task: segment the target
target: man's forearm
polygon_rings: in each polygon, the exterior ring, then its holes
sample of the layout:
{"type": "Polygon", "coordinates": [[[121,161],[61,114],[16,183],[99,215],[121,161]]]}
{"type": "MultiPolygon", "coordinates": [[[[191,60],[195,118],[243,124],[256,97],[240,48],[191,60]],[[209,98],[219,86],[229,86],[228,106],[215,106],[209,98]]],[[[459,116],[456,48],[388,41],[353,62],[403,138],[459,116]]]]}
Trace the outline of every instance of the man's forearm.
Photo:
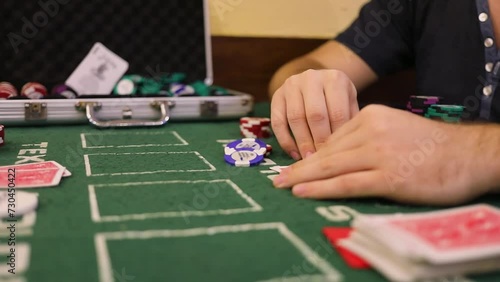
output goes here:
{"type": "Polygon", "coordinates": [[[315,60],[310,58],[306,56],[303,56],[291,61],[280,68],[275,74],[272,79],[270,83],[269,90],[269,96],[271,97],[284,83],[288,78],[292,76],[303,72],[310,69],[324,69],[324,66],[315,60]]]}
{"type": "Polygon", "coordinates": [[[472,163],[473,166],[477,166],[478,170],[476,170],[481,176],[484,183],[480,183],[483,185],[491,192],[500,193],[500,125],[480,125],[478,126],[473,126],[469,129],[473,130],[473,136],[464,136],[464,138],[471,138],[476,144],[472,150],[472,155],[474,159],[472,163]]]}

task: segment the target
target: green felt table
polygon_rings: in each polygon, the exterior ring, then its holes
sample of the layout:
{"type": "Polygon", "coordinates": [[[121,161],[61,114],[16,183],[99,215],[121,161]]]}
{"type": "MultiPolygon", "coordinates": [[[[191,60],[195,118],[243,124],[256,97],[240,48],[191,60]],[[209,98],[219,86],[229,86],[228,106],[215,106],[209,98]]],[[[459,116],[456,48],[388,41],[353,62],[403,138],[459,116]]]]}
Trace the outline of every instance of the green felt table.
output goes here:
{"type": "MultiPolygon", "coordinates": [[[[266,140],[275,150],[265,165],[249,168],[238,168],[227,165],[223,158],[223,143],[239,138],[239,121],[220,122],[172,123],[162,128],[115,130],[99,130],[87,125],[19,128],[6,128],[7,145],[0,149],[0,165],[11,165],[30,155],[36,144],[46,143],[46,154],[38,159],[54,160],[67,167],[74,175],[64,179],[58,187],[29,190],[39,195],[39,207],[36,212],[19,219],[16,226],[17,254],[17,275],[0,274],[0,281],[209,281],[323,281],[328,278],[346,281],[385,281],[383,277],[373,270],[353,270],[347,266],[337,252],[333,250],[321,233],[322,228],[328,226],[348,226],[357,212],[384,214],[428,211],[435,208],[402,205],[378,199],[325,201],[303,200],[294,198],[289,191],[273,189],[269,166],[291,164],[292,160],[280,149],[275,139],[266,140]]],[[[500,274],[467,277],[475,281],[500,281],[500,274]]],[[[269,116],[269,104],[257,104],[255,116],[269,116]]],[[[477,201],[500,206],[500,197],[488,196],[477,201]]],[[[7,232],[3,221],[0,239],[4,247],[7,232]]],[[[7,258],[2,254],[0,258],[0,269],[5,270],[7,258]]]]}

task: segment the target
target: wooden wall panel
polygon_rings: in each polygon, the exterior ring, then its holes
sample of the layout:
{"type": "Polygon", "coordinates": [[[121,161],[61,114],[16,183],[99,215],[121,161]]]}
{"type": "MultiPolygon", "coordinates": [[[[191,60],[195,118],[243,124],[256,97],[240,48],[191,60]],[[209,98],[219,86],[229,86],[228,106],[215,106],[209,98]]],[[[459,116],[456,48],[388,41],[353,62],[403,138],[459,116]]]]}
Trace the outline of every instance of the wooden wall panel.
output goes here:
{"type": "MultiPolygon", "coordinates": [[[[253,94],[257,101],[268,101],[267,88],[272,75],[280,66],[292,59],[309,52],[326,41],[319,39],[273,38],[224,37],[212,37],[213,45],[214,71],[216,84],[253,94]]],[[[387,77],[360,94],[360,102],[364,104],[373,103],[379,103],[403,106],[409,95],[413,95],[412,90],[415,84],[413,71],[408,71],[389,77],[387,77]]]]}

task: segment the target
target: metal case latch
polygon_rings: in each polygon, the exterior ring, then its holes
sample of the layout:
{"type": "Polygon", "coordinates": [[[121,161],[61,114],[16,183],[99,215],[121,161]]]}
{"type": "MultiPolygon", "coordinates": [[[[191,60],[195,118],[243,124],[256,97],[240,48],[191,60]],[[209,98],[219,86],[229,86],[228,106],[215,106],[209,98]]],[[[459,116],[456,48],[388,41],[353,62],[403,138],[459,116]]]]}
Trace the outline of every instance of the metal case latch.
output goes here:
{"type": "Polygon", "coordinates": [[[47,120],[47,104],[45,103],[25,103],[24,108],[25,106],[25,120],[28,121],[43,121],[47,120]]]}
{"type": "Polygon", "coordinates": [[[211,101],[204,101],[200,104],[200,108],[201,116],[207,118],[214,118],[218,116],[218,106],[217,102],[211,101]]]}

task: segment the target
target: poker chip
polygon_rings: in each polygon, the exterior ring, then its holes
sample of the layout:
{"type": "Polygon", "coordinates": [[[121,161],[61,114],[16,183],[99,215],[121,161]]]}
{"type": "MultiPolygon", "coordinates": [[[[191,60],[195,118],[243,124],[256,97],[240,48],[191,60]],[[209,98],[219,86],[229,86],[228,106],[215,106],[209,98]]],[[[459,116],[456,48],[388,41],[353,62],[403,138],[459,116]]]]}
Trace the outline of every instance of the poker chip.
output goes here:
{"type": "Polygon", "coordinates": [[[272,151],[273,149],[271,145],[267,144],[266,147],[266,152],[265,156],[268,157],[272,154],[272,151]]]}
{"type": "Polygon", "coordinates": [[[138,93],[139,89],[144,80],[141,76],[137,75],[126,75],[117,83],[113,91],[113,94],[122,96],[135,95],[138,93]]]}
{"type": "Polygon", "coordinates": [[[62,84],[53,87],[51,92],[51,96],[56,96],[68,99],[76,99],[78,95],[77,94],[72,88],[66,85],[62,84]]]}
{"type": "Polygon", "coordinates": [[[36,194],[25,192],[20,191],[16,191],[14,197],[12,197],[12,193],[9,193],[9,191],[0,191],[0,218],[9,218],[12,210],[15,212],[12,213],[15,217],[19,217],[29,213],[33,211],[37,208],[38,204],[38,197],[36,194]],[[12,203],[12,200],[15,205],[15,209],[9,209],[7,208],[8,204],[12,203]]]}
{"type": "Polygon", "coordinates": [[[0,125],[0,147],[4,146],[5,144],[5,127],[2,125],[0,125]]]}
{"type": "Polygon", "coordinates": [[[225,152],[229,154],[232,154],[235,150],[246,149],[250,149],[254,151],[258,154],[261,155],[265,155],[265,154],[267,150],[267,144],[264,142],[260,140],[253,138],[244,138],[246,139],[241,139],[230,143],[225,146],[225,152]]]}
{"type": "Polygon", "coordinates": [[[457,123],[461,121],[464,115],[465,107],[456,105],[444,105],[436,104],[429,107],[425,115],[424,116],[431,119],[436,120],[452,123],[457,123]]]}
{"type": "Polygon", "coordinates": [[[252,138],[244,138],[246,139],[237,140],[226,145],[224,151],[225,157],[225,161],[230,164],[239,167],[246,167],[255,166],[263,162],[265,156],[268,150],[267,148],[267,144],[260,140],[252,138]]]}
{"type": "Polygon", "coordinates": [[[141,85],[140,90],[141,94],[146,95],[161,95],[163,86],[164,84],[160,81],[154,80],[156,79],[147,78],[143,78],[143,81],[141,85]]]}
{"type": "Polygon", "coordinates": [[[21,91],[21,95],[30,99],[42,99],[48,95],[48,91],[47,91],[46,87],[39,83],[35,82],[30,82],[28,83],[27,83],[23,86],[21,91]]]}
{"type": "Polygon", "coordinates": [[[7,82],[0,82],[0,99],[8,99],[13,97],[18,96],[18,94],[17,90],[11,83],[7,82]]]}
{"type": "Polygon", "coordinates": [[[190,96],[196,95],[196,91],[192,86],[180,83],[171,83],[169,92],[170,90],[171,95],[175,97],[190,96]]]}
{"type": "Polygon", "coordinates": [[[193,89],[194,89],[197,96],[199,96],[206,97],[211,95],[211,93],[210,86],[206,85],[203,81],[197,81],[195,82],[190,84],[193,89]]]}
{"type": "Polygon", "coordinates": [[[222,87],[216,86],[211,86],[210,89],[210,95],[213,96],[229,96],[231,95],[228,90],[222,87]]]}
{"type": "Polygon", "coordinates": [[[264,158],[264,155],[259,155],[258,153],[251,149],[247,148],[248,149],[241,149],[232,151],[232,153],[228,154],[227,152],[225,155],[225,160],[227,163],[237,167],[249,167],[258,165],[263,162],[264,158]]]}
{"type": "Polygon", "coordinates": [[[240,132],[243,137],[248,138],[259,138],[264,139],[272,137],[271,122],[270,118],[248,117],[244,117],[240,119],[240,132]]]}
{"type": "Polygon", "coordinates": [[[431,105],[438,104],[443,100],[441,97],[433,96],[410,96],[410,100],[409,100],[407,105],[407,109],[411,112],[418,115],[424,116],[431,105]]]}

